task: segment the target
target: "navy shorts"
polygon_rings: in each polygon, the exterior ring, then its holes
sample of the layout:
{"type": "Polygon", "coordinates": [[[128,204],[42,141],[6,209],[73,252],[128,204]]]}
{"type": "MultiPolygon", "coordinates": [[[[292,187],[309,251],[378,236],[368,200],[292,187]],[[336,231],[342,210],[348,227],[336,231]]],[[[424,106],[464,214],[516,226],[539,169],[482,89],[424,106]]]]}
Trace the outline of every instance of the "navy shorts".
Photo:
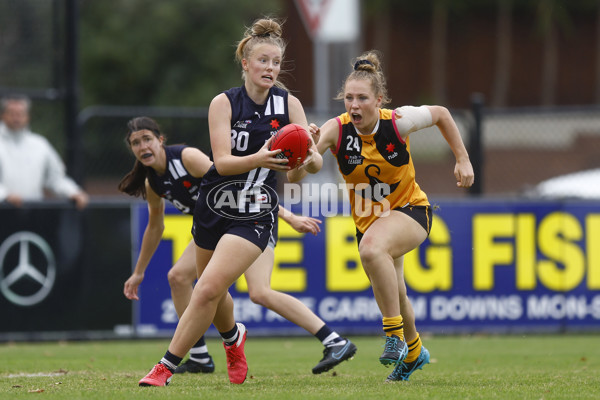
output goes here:
{"type": "MultiPolygon", "coordinates": [[[[410,217],[420,224],[426,231],[429,236],[431,228],[432,218],[432,212],[430,206],[407,206],[405,207],[400,207],[393,209],[396,211],[402,212],[410,217]]],[[[364,234],[357,229],[356,231],[357,243],[359,244],[364,234]]]]}
{"type": "Polygon", "coordinates": [[[276,216],[271,220],[262,218],[261,220],[236,220],[223,218],[210,224],[199,222],[195,217],[192,229],[192,235],[197,246],[207,250],[214,250],[222,236],[226,234],[232,234],[243,238],[258,246],[262,252],[269,245],[275,247],[277,231],[277,221],[276,216]]]}

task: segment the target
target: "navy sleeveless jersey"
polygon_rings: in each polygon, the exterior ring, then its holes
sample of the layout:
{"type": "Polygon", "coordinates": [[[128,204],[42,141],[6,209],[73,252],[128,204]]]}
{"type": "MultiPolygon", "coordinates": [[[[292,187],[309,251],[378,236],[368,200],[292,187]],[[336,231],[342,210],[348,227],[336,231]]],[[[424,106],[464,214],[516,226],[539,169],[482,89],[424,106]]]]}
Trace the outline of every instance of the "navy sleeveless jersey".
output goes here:
{"type": "MultiPolygon", "coordinates": [[[[205,220],[222,217],[239,220],[260,219],[264,217],[273,218],[272,211],[276,209],[278,202],[276,191],[276,172],[267,168],[257,168],[242,174],[224,176],[220,175],[213,164],[202,180],[198,205],[204,209],[201,218],[205,220]]],[[[266,103],[261,105],[254,103],[249,97],[244,86],[224,91],[230,102],[232,111],[231,124],[231,154],[237,156],[244,156],[256,153],[272,135],[285,125],[289,124],[288,99],[288,91],[275,87],[271,87],[266,103]]]]}
{"type": "Polygon", "coordinates": [[[169,146],[165,146],[167,168],[164,175],[159,176],[154,169],[149,168],[148,180],[151,187],[158,195],[169,201],[178,209],[182,212],[188,214],[193,215],[194,210],[198,196],[198,192],[202,178],[196,178],[192,176],[184,166],[181,154],[186,145],[173,145],[169,146]]]}

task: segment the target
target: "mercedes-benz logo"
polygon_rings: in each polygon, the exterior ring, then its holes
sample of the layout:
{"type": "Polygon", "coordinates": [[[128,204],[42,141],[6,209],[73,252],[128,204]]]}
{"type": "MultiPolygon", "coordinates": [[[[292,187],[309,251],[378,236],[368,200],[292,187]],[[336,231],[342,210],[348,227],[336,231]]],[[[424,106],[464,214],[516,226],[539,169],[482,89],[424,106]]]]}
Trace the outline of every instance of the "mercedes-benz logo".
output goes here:
{"type": "Polygon", "coordinates": [[[51,248],[43,238],[34,232],[22,231],[9,236],[0,246],[0,290],[7,299],[16,305],[29,306],[39,303],[49,294],[55,281],[56,273],[56,267],[54,255],[51,248]],[[34,289],[27,291],[20,290],[20,284],[25,281],[33,281],[34,289]],[[33,258],[38,265],[33,265],[33,258]],[[45,265],[42,261],[45,257],[45,265]]]}

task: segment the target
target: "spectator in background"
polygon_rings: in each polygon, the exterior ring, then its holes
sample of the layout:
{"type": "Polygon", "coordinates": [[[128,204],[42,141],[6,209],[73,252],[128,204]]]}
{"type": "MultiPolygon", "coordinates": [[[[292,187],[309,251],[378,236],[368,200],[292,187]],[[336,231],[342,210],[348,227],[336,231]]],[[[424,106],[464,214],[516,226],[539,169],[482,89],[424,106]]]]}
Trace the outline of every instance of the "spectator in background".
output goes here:
{"type": "Polygon", "coordinates": [[[58,197],[68,198],[74,201],[78,209],[84,209],[89,201],[89,197],[71,178],[66,175],[64,164],[56,151],[45,137],[30,131],[29,126],[31,101],[28,97],[20,95],[5,96],[1,101],[0,144],[0,202],[6,202],[20,207],[26,201],[39,201],[44,199],[44,188],[58,197]]]}

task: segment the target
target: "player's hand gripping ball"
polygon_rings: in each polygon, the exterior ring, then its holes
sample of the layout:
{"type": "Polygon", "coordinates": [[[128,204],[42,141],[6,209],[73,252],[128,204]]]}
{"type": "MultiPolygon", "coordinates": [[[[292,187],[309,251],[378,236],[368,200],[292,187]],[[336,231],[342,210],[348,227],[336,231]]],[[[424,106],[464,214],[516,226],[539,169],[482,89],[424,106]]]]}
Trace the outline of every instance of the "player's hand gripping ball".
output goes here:
{"type": "Polygon", "coordinates": [[[309,133],[300,125],[291,123],[283,127],[275,134],[270,146],[269,150],[273,151],[279,149],[283,150],[276,156],[279,158],[288,158],[288,166],[293,169],[302,164],[308,155],[308,152],[311,147],[311,141],[309,133]]]}

